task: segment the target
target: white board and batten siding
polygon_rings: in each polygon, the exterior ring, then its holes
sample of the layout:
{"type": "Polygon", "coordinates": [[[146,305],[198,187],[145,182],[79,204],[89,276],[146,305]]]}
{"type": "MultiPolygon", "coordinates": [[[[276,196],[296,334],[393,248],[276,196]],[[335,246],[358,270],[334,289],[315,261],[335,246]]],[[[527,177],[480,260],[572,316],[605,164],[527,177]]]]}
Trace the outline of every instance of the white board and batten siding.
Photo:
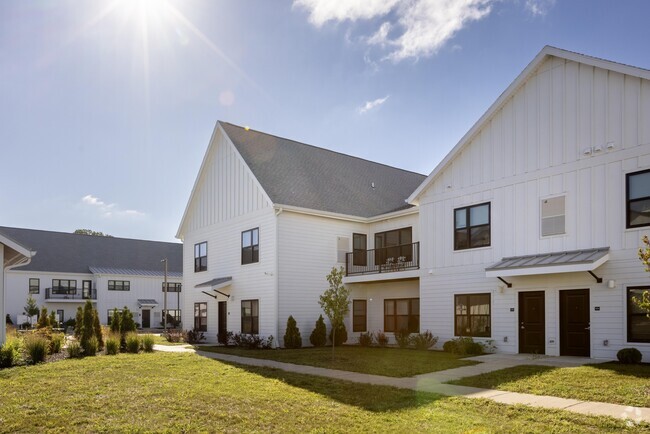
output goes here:
{"type": "Polygon", "coordinates": [[[218,324],[217,311],[217,301],[227,301],[228,318],[227,323],[228,331],[241,332],[241,300],[259,299],[259,324],[260,334],[277,336],[276,251],[276,218],[273,206],[226,135],[218,128],[210,145],[182,226],[179,232],[183,239],[183,305],[182,316],[184,328],[191,329],[194,324],[194,303],[206,302],[208,309],[208,330],[205,334],[208,342],[216,342],[218,324]],[[241,265],[241,232],[259,227],[259,263],[241,265]],[[196,285],[216,278],[232,276],[232,285],[222,291],[231,293],[230,300],[221,295],[218,300],[206,295],[202,291],[211,292],[210,288],[195,288],[196,285]],[[194,272],[194,244],[207,241],[207,252],[208,260],[207,271],[194,272]]]}
{"type": "MultiPolygon", "coordinates": [[[[343,251],[352,252],[353,233],[367,234],[367,249],[374,249],[374,233],[407,227],[412,227],[414,242],[419,240],[418,215],[414,214],[368,223],[284,211],[278,217],[279,297],[280,340],[284,333],[287,319],[290,315],[294,317],[300,330],[304,345],[309,345],[309,337],[319,316],[323,313],[318,301],[320,295],[329,287],[325,277],[333,267],[345,267],[343,251]]],[[[363,299],[368,301],[368,326],[371,331],[383,329],[383,298],[405,298],[418,296],[417,282],[394,282],[384,283],[374,282],[361,284],[348,284],[353,299],[363,299]]],[[[356,343],[356,334],[352,333],[352,311],[346,323],[350,343],[356,343]]]]}
{"type": "MultiPolygon", "coordinates": [[[[422,327],[440,330],[441,339],[453,336],[453,293],[492,292],[492,334],[500,351],[516,352],[516,292],[527,289],[547,289],[547,354],[558,354],[557,329],[558,289],[591,288],[592,356],[611,358],[617,349],[625,345],[625,287],[649,280],[635,256],[642,235],[650,232],[650,228],[626,229],[626,174],[650,168],[650,80],[551,56],[477,129],[474,135],[447,164],[420,196],[421,256],[422,327]],[[504,257],[598,247],[611,247],[610,261],[596,271],[606,279],[599,285],[587,272],[514,278],[513,288],[498,293],[499,280],[485,277],[484,269],[504,257]],[[453,209],[483,203],[491,202],[491,247],[453,251],[453,209]],[[565,196],[565,234],[541,236],[541,200],[565,196]],[[604,288],[609,278],[618,281],[615,289],[604,288]]],[[[650,358],[650,344],[633,344],[641,349],[650,358]]]]}

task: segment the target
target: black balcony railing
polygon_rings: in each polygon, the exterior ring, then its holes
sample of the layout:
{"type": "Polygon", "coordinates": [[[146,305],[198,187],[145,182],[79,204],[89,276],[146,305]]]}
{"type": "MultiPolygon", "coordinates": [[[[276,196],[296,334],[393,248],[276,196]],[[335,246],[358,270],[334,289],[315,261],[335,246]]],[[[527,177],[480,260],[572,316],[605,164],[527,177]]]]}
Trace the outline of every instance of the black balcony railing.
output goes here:
{"type": "Polygon", "coordinates": [[[97,300],[97,295],[96,288],[86,288],[82,289],[59,287],[52,288],[45,288],[45,296],[46,300],[97,300]]]}
{"type": "Polygon", "coordinates": [[[381,248],[370,250],[356,250],[346,254],[346,276],[385,273],[419,269],[419,242],[408,244],[381,248]]]}

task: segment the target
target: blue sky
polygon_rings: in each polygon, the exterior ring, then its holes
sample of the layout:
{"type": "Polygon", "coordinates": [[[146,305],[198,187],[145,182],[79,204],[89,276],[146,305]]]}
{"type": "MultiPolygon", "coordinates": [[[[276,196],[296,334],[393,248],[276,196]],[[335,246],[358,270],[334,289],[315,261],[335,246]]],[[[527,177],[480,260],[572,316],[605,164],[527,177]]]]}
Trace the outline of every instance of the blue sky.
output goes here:
{"type": "Polygon", "coordinates": [[[544,0],[361,0],[229,1],[189,0],[45,1],[0,1],[0,218],[0,225],[67,231],[86,227],[123,237],[173,240],[216,120],[222,120],[421,173],[428,174],[545,44],[650,69],[649,1],[544,0]]]}

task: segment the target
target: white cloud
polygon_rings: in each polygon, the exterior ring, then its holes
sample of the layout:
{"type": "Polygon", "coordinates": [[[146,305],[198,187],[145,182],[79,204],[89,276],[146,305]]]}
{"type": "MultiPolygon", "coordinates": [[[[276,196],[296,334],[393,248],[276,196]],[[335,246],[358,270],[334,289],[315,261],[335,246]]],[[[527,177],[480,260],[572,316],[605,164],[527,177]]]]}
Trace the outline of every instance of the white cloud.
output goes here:
{"type": "Polygon", "coordinates": [[[367,101],[363,106],[358,109],[359,114],[364,114],[373,109],[377,108],[383,104],[388,100],[389,96],[390,95],[388,95],[383,98],[379,98],[372,101],[367,101]]]}
{"type": "Polygon", "coordinates": [[[317,27],[320,27],[328,21],[343,21],[347,20],[354,21],[361,19],[370,19],[387,14],[398,4],[399,0],[294,0],[294,6],[301,7],[309,11],[309,21],[317,27]]]}
{"type": "Polygon", "coordinates": [[[121,217],[141,217],[145,216],[145,213],[137,210],[127,209],[122,209],[114,203],[109,204],[90,194],[81,198],[82,203],[100,211],[101,215],[106,218],[121,217]]]}
{"type": "Polygon", "coordinates": [[[526,9],[531,12],[535,16],[545,16],[548,12],[555,4],[557,0],[526,0],[525,5],[526,9]]]}
{"type": "MultiPolygon", "coordinates": [[[[491,12],[491,4],[499,0],[329,0],[294,0],[294,5],[309,11],[309,21],[317,27],[320,27],[329,21],[341,22],[346,21],[368,20],[383,17],[393,19],[385,22],[369,37],[365,38],[366,43],[383,47],[389,47],[390,51],[385,57],[396,62],[409,58],[416,58],[433,55],[459,31],[471,22],[481,20],[491,12]],[[389,36],[390,32],[396,32],[394,39],[389,36]]],[[[536,2],[549,2],[554,0],[536,0],[536,2]]]]}

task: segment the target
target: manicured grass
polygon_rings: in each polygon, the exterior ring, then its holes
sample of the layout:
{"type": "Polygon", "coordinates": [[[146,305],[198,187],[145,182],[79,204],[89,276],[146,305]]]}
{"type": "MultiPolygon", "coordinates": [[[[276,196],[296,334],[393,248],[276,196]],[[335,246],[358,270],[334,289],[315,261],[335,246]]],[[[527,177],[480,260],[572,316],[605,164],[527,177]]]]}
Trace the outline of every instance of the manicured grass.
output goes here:
{"type": "Polygon", "coordinates": [[[489,401],[442,397],[437,395],[387,387],[358,384],[267,369],[231,365],[190,354],[151,353],[135,355],[104,356],[10,369],[0,370],[0,432],[252,432],[512,432],[636,432],[640,429],[650,429],[650,425],[635,426],[615,419],[497,404],[489,401]]]}
{"type": "Polygon", "coordinates": [[[572,368],[557,368],[541,366],[520,366],[453,381],[452,384],[480,387],[541,395],[546,395],[590,401],[604,402],[644,407],[650,407],[650,364],[632,365],[625,365],[613,362],[572,368]]]}
{"type": "Polygon", "coordinates": [[[251,350],[239,348],[214,346],[216,347],[197,347],[201,351],[207,351],[247,357],[273,360],[283,362],[378,375],[397,377],[408,377],[420,374],[476,364],[479,362],[461,360],[457,356],[437,351],[421,351],[392,348],[370,348],[354,346],[342,346],[336,348],[333,356],[331,347],[292,349],[264,350],[251,350]]]}
{"type": "MultiPolygon", "coordinates": [[[[173,346],[184,345],[189,345],[183,342],[177,343],[172,343],[167,341],[162,335],[152,334],[151,334],[154,338],[154,343],[157,345],[169,345],[173,346]]],[[[141,335],[148,334],[149,333],[145,333],[141,335]]]]}

